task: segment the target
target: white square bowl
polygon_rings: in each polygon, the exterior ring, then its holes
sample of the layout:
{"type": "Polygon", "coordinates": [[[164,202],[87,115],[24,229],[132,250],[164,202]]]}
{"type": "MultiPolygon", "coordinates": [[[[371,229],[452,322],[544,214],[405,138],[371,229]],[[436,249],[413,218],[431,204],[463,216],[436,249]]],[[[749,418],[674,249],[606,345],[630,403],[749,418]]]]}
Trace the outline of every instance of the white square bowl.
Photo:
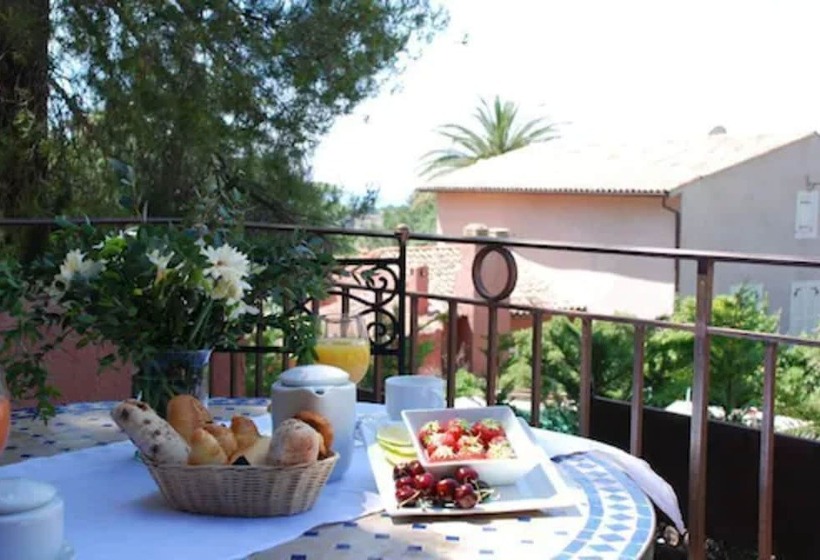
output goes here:
{"type": "Polygon", "coordinates": [[[475,469],[480,479],[492,486],[513,484],[533,468],[540,458],[534,446],[509,406],[493,406],[481,408],[459,408],[406,410],[402,412],[402,418],[412,437],[414,448],[423,467],[437,477],[452,476],[457,467],[469,466],[475,469]],[[456,418],[463,418],[471,424],[484,419],[492,419],[498,421],[503,428],[516,457],[509,459],[495,459],[461,460],[432,462],[427,459],[426,451],[418,440],[418,434],[424,424],[431,421],[437,421],[443,426],[449,421],[456,418]]]}

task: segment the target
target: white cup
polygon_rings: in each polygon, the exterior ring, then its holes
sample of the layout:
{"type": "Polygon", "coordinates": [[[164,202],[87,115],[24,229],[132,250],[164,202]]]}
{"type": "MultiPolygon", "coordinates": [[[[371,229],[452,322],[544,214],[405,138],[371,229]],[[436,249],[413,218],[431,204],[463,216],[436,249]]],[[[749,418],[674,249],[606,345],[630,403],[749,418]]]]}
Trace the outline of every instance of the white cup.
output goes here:
{"type": "Polygon", "coordinates": [[[388,415],[394,421],[401,421],[401,414],[402,410],[419,409],[445,408],[445,388],[444,381],[437,377],[425,375],[397,375],[385,379],[385,402],[388,415]]]}

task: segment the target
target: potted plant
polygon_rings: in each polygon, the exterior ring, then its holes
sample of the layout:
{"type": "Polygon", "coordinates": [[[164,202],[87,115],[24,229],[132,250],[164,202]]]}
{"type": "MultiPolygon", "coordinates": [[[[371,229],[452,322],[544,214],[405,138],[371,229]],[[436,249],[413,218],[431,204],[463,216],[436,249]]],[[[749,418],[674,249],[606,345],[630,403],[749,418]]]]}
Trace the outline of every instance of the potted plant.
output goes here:
{"type": "Polygon", "coordinates": [[[284,309],[287,301],[296,303],[323,296],[332,258],[321,243],[299,234],[275,237],[246,236],[234,231],[147,225],[107,232],[89,223],[75,225],[64,222],[52,237],[50,251],[23,272],[20,283],[26,304],[14,310],[15,325],[6,332],[4,357],[12,389],[31,391],[38,397],[40,412],[47,416],[54,392],[43,369],[43,356],[63,343],[70,332],[79,336],[78,345],[112,343],[115,349],[100,359],[100,369],[106,369],[117,361],[134,365],[133,393],[164,415],[167,402],[174,394],[189,393],[206,402],[209,393],[207,365],[214,349],[231,349],[257,328],[273,328],[282,333],[282,348],[309,361],[315,333],[313,318],[300,310],[284,309]],[[29,352],[11,351],[14,344],[28,343],[29,352]],[[274,312],[260,315],[263,305],[274,312]],[[43,338],[44,328],[53,334],[43,338]]]}

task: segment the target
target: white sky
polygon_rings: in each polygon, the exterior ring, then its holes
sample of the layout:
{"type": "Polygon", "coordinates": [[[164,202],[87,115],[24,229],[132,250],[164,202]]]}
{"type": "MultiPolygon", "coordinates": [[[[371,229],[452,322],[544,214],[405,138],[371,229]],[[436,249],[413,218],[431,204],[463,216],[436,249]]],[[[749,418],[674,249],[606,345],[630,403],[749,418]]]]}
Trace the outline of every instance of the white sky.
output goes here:
{"type": "Polygon", "coordinates": [[[562,136],[582,139],[608,137],[670,137],[707,133],[716,125],[724,125],[730,134],[795,130],[820,129],[820,0],[444,0],[451,14],[450,25],[398,79],[401,90],[392,94],[387,87],[380,95],[361,104],[352,115],[339,119],[317,150],[313,162],[315,179],[345,186],[350,192],[363,192],[367,186],[380,187],[380,204],[401,203],[418,184],[419,157],[429,150],[447,146],[433,129],[448,122],[467,123],[480,98],[498,95],[518,103],[524,119],[541,116],[566,124],[561,127],[562,136]]]}

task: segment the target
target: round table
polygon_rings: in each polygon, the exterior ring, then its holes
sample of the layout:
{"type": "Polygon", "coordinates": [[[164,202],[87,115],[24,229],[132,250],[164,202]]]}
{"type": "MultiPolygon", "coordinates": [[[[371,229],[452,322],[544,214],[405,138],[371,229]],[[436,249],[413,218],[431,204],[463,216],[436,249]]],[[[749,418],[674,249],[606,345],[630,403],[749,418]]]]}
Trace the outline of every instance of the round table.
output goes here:
{"type": "MultiPolygon", "coordinates": [[[[581,489],[584,497],[576,508],[540,513],[501,515],[490,518],[466,517],[457,519],[398,521],[383,513],[370,515],[350,522],[321,526],[305,532],[300,538],[251,556],[252,560],[382,559],[403,558],[447,559],[452,558],[544,558],[544,550],[561,550],[546,556],[560,560],[575,558],[593,560],[651,558],[655,523],[654,507],[642,491],[621,471],[604,460],[582,454],[563,457],[555,460],[559,470],[571,484],[581,489]]],[[[32,410],[17,410],[12,413],[12,432],[6,452],[0,458],[0,465],[121,441],[126,437],[110,419],[109,412],[116,402],[75,403],[59,407],[56,416],[46,425],[34,418],[32,410]]],[[[241,399],[211,398],[209,407],[216,420],[224,421],[237,414],[252,416],[266,414],[269,399],[241,399]]]]}

